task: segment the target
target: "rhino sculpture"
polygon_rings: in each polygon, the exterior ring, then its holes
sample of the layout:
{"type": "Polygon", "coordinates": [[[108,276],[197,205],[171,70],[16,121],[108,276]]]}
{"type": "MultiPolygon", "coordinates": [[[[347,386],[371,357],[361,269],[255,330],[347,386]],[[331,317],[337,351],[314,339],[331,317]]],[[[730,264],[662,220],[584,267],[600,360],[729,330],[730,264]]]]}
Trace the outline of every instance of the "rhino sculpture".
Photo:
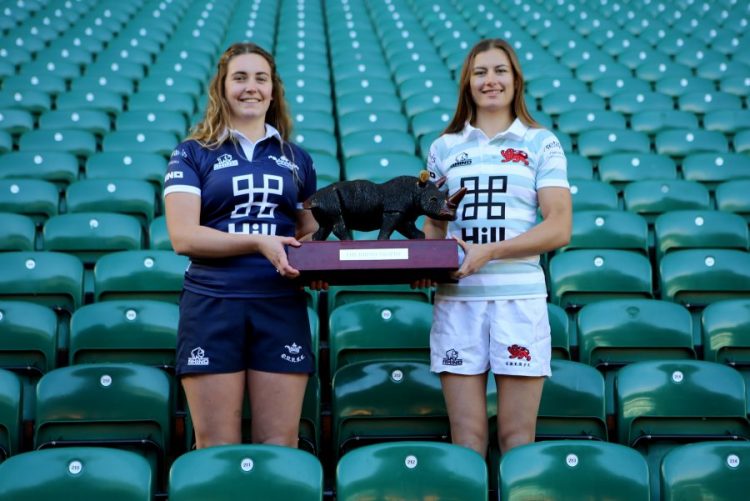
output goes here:
{"type": "Polygon", "coordinates": [[[440,189],[446,181],[445,176],[434,182],[429,181],[429,173],[425,170],[420,172],[420,176],[400,176],[381,184],[360,180],[337,182],[318,191],[305,201],[303,207],[310,210],[320,227],[313,236],[313,240],[324,240],[332,233],[341,240],[351,240],[351,230],[368,231],[379,229],[378,240],[388,240],[395,230],[410,239],[424,239],[426,235],[415,226],[415,220],[421,215],[440,220],[454,220],[456,216],[456,209],[466,192],[466,188],[462,188],[450,196],[440,189]]]}

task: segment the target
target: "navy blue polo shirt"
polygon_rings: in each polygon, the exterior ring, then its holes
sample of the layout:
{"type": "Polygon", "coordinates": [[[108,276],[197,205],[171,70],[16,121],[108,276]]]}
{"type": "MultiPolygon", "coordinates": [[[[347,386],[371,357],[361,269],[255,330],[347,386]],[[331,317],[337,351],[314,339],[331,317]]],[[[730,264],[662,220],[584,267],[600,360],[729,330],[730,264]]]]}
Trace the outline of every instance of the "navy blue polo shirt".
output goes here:
{"type": "MultiPolygon", "coordinates": [[[[172,152],[165,181],[164,196],[177,192],[191,193],[201,197],[200,225],[231,233],[295,236],[296,214],[302,207],[302,202],[316,191],[316,176],[311,156],[295,144],[283,142],[277,130],[266,123],[266,136],[254,144],[237,131],[231,131],[234,141],[229,137],[218,149],[207,149],[194,140],[184,141],[172,152]]],[[[291,281],[280,276],[270,262],[261,254],[256,253],[226,258],[192,258],[185,276],[184,288],[193,292],[216,297],[270,297],[294,294],[298,289],[291,281]]]]}

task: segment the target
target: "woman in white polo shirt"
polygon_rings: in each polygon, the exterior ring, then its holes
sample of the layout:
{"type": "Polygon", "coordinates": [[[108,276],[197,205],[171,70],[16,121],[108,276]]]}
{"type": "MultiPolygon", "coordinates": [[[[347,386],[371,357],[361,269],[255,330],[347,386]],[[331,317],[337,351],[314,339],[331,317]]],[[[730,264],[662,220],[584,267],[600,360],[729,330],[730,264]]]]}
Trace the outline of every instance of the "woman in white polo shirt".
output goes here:
{"type": "Polygon", "coordinates": [[[454,277],[459,283],[438,285],[431,336],[431,368],[440,375],[450,421],[453,442],[486,454],[489,439],[486,406],[486,381],[491,369],[498,387],[498,438],[501,451],[533,441],[544,377],[550,375],[550,328],[547,314],[545,277],[539,261],[540,254],[559,248],[569,241],[571,229],[571,204],[564,152],[556,136],[533,120],[525,106],[523,75],[515,52],[505,40],[487,39],[474,46],[465,59],[460,78],[458,104],[452,121],[430,148],[428,169],[434,178],[447,177],[447,189],[452,192],[464,186],[468,191],[459,207],[457,220],[450,222],[427,219],[424,228],[427,238],[454,238],[459,244],[463,260],[454,277]],[[544,219],[537,224],[538,210],[544,219]]]}

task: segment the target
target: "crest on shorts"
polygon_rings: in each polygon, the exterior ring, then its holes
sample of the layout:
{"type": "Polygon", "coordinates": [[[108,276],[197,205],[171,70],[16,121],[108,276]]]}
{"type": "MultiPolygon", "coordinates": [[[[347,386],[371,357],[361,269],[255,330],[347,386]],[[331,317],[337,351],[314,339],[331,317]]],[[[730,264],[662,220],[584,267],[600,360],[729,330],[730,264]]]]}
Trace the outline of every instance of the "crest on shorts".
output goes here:
{"type": "Polygon", "coordinates": [[[459,366],[463,364],[463,359],[458,358],[459,354],[457,350],[451,349],[446,351],[446,355],[442,360],[443,365],[455,366],[459,366]]]}
{"type": "Polygon", "coordinates": [[[285,361],[293,363],[298,363],[306,358],[304,354],[300,354],[303,347],[294,343],[291,345],[285,345],[284,347],[288,353],[283,353],[279,356],[285,361]]]}
{"type": "Polygon", "coordinates": [[[515,344],[507,348],[509,354],[509,359],[518,359],[522,360],[531,361],[531,355],[529,350],[525,347],[520,345],[515,344]]]}

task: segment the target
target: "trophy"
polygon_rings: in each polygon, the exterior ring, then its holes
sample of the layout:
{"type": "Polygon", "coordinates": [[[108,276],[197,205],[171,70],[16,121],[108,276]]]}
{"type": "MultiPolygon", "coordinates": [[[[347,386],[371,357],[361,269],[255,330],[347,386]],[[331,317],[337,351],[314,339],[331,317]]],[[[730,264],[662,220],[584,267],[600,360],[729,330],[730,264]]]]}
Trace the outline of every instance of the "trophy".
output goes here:
{"type": "Polygon", "coordinates": [[[439,220],[455,220],[457,207],[467,190],[462,188],[451,195],[441,189],[446,180],[445,176],[432,183],[425,169],[419,176],[400,176],[380,184],[364,180],[343,181],[332,184],[318,191],[306,200],[303,207],[311,211],[319,226],[311,241],[303,242],[302,247],[289,247],[289,263],[301,272],[300,281],[324,280],[330,284],[354,285],[410,283],[419,279],[430,279],[440,282],[451,282],[450,274],[458,268],[458,248],[454,240],[426,240],[424,233],[416,227],[415,220],[422,215],[439,220]],[[352,240],[351,230],[366,231],[380,230],[376,240],[352,240]],[[394,231],[401,233],[408,240],[389,240],[394,231]],[[332,232],[339,241],[326,240],[332,232]]]}

